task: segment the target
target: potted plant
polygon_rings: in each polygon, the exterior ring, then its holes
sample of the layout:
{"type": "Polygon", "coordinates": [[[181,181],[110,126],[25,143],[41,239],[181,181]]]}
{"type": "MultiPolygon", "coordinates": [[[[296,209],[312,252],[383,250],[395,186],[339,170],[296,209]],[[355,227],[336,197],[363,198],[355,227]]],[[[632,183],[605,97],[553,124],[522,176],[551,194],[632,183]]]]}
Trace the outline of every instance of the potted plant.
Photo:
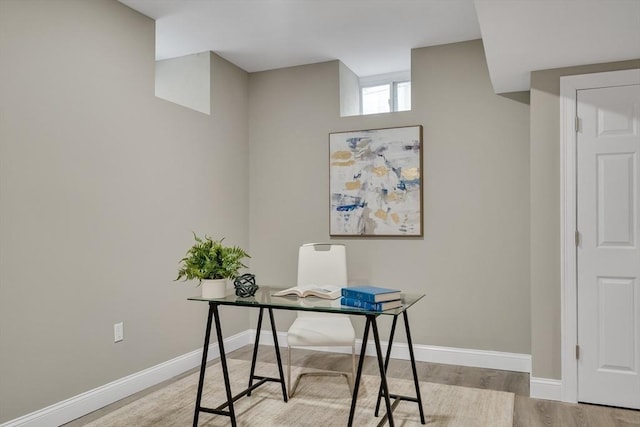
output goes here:
{"type": "Polygon", "coordinates": [[[202,287],[202,298],[221,298],[225,297],[227,279],[235,279],[238,275],[240,268],[246,267],[241,260],[251,257],[243,249],[237,246],[225,246],[221,243],[225,239],[215,240],[207,236],[200,238],[194,232],[195,243],[188,251],[185,257],[180,260],[181,267],[175,280],[192,280],[197,279],[202,287]]]}

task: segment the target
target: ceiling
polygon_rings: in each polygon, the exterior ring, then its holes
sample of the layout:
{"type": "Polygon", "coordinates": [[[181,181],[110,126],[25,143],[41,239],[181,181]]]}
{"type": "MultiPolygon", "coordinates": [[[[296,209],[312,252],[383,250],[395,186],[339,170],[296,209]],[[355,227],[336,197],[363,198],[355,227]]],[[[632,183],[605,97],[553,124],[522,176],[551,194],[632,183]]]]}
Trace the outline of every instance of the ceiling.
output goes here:
{"type": "Polygon", "coordinates": [[[529,90],[530,71],[554,68],[640,58],[640,0],[118,0],[124,4],[156,20],[156,59],[165,59],[206,51],[213,51],[248,72],[253,72],[339,59],[360,77],[406,70],[410,68],[410,49],[482,38],[485,49],[491,79],[495,92],[500,93],[529,90]]]}

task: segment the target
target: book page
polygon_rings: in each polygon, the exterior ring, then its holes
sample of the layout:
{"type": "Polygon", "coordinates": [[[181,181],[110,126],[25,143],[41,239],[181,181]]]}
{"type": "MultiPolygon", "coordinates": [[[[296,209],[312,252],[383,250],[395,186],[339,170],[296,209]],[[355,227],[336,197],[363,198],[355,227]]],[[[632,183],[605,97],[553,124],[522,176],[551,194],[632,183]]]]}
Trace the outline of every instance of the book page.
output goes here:
{"type": "Polygon", "coordinates": [[[340,297],[341,293],[341,288],[339,287],[327,285],[315,285],[305,289],[302,296],[316,296],[321,298],[332,299],[336,299],[340,297]]]}
{"type": "Polygon", "coordinates": [[[273,296],[278,296],[295,295],[301,298],[303,291],[304,290],[299,287],[293,287],[280,291],[279,291],[273,294],[273,296]]]}
{"type": "Polygon", "coordinates": [[[297,286],[280,291],[273,294],[275,296],[279,296],[294,295],[300,297],[304,297],[313,296],[328,299],[336,299],[340,297],[341,293],[341,288],[336,286],[328,285],[307,285],[305,286],[297,286]]]}

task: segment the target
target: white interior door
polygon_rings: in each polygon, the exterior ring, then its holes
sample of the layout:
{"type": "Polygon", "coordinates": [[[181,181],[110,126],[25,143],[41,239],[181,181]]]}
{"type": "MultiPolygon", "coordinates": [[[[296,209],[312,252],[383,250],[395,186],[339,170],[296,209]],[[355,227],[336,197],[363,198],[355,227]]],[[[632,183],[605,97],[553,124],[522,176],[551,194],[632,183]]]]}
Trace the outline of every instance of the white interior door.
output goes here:
{"type": "Polygon", "coordinates": [[[577,136],[577,227],[580,234],[577,252],[578,345],[580,349],[578,363],[578,401],[640,409],[640,220],[639,216],[640,188],[639,158],[640,154],[640,85],[579,90],[577,94],[577,112],[579,119],[579,128],[577,136]]]}

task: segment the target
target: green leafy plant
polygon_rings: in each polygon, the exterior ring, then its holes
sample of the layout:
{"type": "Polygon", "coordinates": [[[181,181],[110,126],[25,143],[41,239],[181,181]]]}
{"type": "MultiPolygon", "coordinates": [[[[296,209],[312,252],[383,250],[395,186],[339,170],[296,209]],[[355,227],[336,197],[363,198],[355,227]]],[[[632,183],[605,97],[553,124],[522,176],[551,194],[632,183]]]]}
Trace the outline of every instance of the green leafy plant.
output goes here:
{"type": "Polygon", "coordinates": [[[251,258],[242,248],[235,246],[224,246],[222,243],[224,239],[218,240],[214,240],[207,236],[200,238],[194,232],[194,237],[196,242],[188,251],[184,258],[180,260],[181,266],[176,281],[181,279],[188,280],[198,279],[200,285],[202,280],[211,279],[235,279],[238,275],[239,269],[247,266],[242,263],[243,258],[251,258]]]}

